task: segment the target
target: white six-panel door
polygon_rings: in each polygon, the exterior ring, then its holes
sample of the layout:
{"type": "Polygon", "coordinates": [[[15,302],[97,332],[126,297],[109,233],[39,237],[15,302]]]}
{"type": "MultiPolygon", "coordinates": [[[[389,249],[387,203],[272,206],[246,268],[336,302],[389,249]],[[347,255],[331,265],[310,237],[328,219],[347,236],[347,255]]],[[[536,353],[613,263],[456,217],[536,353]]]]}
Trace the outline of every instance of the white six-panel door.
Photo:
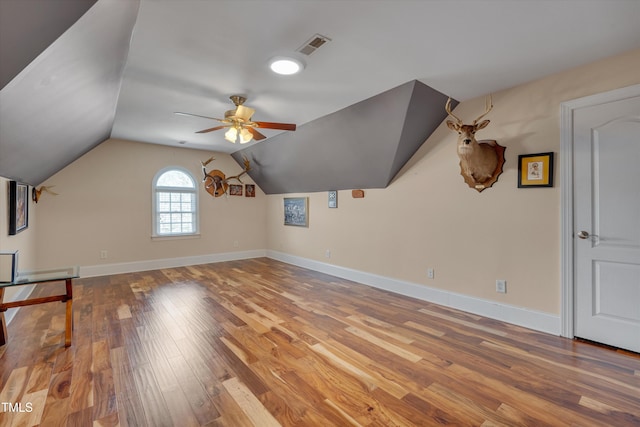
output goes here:
{"type": "Polygon", "coordinates": [[[619,99],[573,109],[573,199],[574,217],[573,221],[574,285],[574,336],[634,351],[640,353],[640,95],[626,97],[619,99]]]}

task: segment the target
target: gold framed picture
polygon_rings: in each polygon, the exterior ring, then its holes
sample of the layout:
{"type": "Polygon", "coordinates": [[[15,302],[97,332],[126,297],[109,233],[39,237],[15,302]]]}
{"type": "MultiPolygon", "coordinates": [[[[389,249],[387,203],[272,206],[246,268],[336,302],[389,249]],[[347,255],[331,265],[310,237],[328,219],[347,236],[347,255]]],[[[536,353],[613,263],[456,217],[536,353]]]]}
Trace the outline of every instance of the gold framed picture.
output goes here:
{"type": "Polygon", "coordinates": [[[549,187],[553,187],[554,152],[547,152],[545,153],[519,155],[518,168],[518,188],[549,187]]]}

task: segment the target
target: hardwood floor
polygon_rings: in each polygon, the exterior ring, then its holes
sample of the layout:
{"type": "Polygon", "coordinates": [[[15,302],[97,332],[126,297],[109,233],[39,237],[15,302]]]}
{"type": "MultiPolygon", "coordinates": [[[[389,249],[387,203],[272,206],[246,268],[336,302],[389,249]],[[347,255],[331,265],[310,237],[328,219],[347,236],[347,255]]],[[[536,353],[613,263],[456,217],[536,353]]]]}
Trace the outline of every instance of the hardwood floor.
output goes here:
{"type": "MultiPolygon", "coordinates": [[[[74,286],[74,334],[72,347],[64,348],[64,303],[22,308],[8,328],[9,342],[0,352],[0,426],[403,426],[456,425],[495,426],[640,426],[640,357],[537,332],[371,288],[265,258],[77,280],[74,286]]],[[[58,290],[42,286],[38,296],[58,290]]]]}

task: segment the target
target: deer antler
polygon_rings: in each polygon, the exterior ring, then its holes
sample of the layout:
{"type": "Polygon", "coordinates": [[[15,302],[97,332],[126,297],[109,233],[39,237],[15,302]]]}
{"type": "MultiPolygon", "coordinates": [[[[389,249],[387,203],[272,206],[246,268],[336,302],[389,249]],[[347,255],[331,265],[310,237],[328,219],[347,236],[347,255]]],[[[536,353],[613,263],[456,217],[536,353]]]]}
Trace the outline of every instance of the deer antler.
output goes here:
{"type": "Polygon", "coordinates": [[[448,114],[457,120],[458,124],[461,125],[463,124],[463,121],[458,117],[453,114],[451,110],[451,98],[449,97],[447,102],[445,106],[445,109],[448,114]]]}
{"type": "Polygon", "coordinates": [[[242,172],[239,174],[235,176],[230,176],[226,178],[223,182],[225,182],[225,183],[231,179],[235,179],[241,183],[240,177],[245,174],[251,169],[250,166],[250,161],[245,157],[243,157],[244,168],[242,172]]]}
{"type": "Polygon", "coordinates": [[[207,160],[203,162],[201,162],[201,163],[203,167],[208,165],[211,161],[215,160],[215,157],[211,156],[213,157],[211,157],[207,160]]]}
{"type": "Polygon", "coordinates": [[[476,125],[478,121],[491,111],[493,107],[492,101],[492,97],[493,96],[489,95],[489,98],[485,100],[486,108],[486,112],[481,115],[473,121],[473,125],[476,125]]]}
{"type": "Polygon", "coordinates": [[[212,161],[216,159],[212,156],[207,160],[201,163],[203,175],[203,182],[206,181],[208,174],[206,170],[206,166],[212,161]]]}

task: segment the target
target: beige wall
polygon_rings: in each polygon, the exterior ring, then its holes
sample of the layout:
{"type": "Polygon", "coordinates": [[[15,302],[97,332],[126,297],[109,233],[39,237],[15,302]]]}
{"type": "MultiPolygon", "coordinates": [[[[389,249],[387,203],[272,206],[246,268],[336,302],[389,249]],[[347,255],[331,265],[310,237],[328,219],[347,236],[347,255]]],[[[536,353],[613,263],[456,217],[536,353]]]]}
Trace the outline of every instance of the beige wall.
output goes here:
{"type": "MultiPolygon", "coordinates": [[[[560,300],[559,225],[560,221],[559,152],[559,104],[564,101],[633,84],[640,83],[640,50],[493,94],[494,108],[488,117],[492,123],[478,134],[478,138],[493,138],[506,147],[505,171],[494,186],[480,194],[465,185],[460,175],[455,148],[456,136],[442,124],[422,146],[387,189],[366,190],[365,199],[352,199],[349,191],[339,191],[339,209],[327,209],[327,192],[302,195],[310,197],[310,228],[283,227],[282,195],[265,196],[258,188],[256,198],[234,197],[213,199],[200,188],[200,238],[156,240],[151,238],[151,181],[158,170],[173,165],[189,169],[197,179],[200,175],[200,162],[214,153],[109,139],[43,183],[54,186],[58,196],[45,194],[37,205],[31,203],[30,229],[14,237],[6,237],[6,218],[0,214],[0,250],[20,249],[22,268],[42,268],[67,265],[97,266],[266,249],[452,292],[558,315],[560,300]],[[547,151],[556,152],[555,188],[517,189],[517,155],[547,151]],[[507,279],[508,293],[503,295],[495,293],[495,279],[507,279]],[[426,268],[435,268],[435,279],[426,279],[426,268]],[[108,259],[99,259],[101,250],[108,251],[108,259]],[[331,250],[331,258],[325,258],[325,250],[331,250]]],[[[463,102],[455,113],[468,121],[484,109],[484,97],[463,102]]],[[[232,176],[242,169],[229,155],[216,153],[217,160],[209,166],[232,176]]],[[[6,212],[6,193],[0,193],[0,211],[6,212]]]]}
{"type": "MultiPolygon", "coordinates": [[[[94,266],[186,257],[261,249],[266,248],[265,194],[258,190],[255,198],[232,196],[213,199],[200,184],[200,237],[152,239],[151,193],[153,177],[161,169],[168,166],[178,166],[188,169],[198,182],[202,175],[200,163],[215,154],[216,159],[209,165],[209,169],[219,169],[227,175],[237,175],[242,168],[226,154],[109,139],[46,181],[44,185],[52,186],[57,195],[44,194],[34,210],[39,224],[37,252],[38,266],[42,268],[69,265],[94,266]],[[99,259],[102,250],[108,251],[108,259],[99,259]]],[[[250,178],[243,179],[243,183],[254,183],[250,178]]]]}
{"type": "MultiPolygon", "coordinates": [[[[494,187],[480,193],[467,187],[459,173],[455,134],[443,124],[436,130],[386,189],[366,190],[365,199],[352,199],[350,191],[339,191],[338,209],[327,209],[327,192],[298,195],[310,197],[310,224],[309,229],[283,226],[282,195],[267,196],[268,247],[273,250],[300,257],[506,304],[554,314],[559,314],[560,296],[560,187],[559,179],[560,143],[559,107],[565,101],[634,84],[640,83],[640,51],[635,51],[493,94],[494,110],[487,116],[492,123],[478,134],[478,138],[495,139],[506,148],[505,170],[494,187]],[[555,184],[553,188],[517,189],[517,155],[549,151],[556,152],[555,184]],[[495,293],[495,279],[507,279],[507,294],[495,293]],[[427,267],[435,268],[435,279],[427,279],[427,267]],[[331,258],[326,258],[326,250],[331,250],[331,258]]],[[[455,114],[469,122],[484,111],[484,97],[460,103],[455,114]]]]}

